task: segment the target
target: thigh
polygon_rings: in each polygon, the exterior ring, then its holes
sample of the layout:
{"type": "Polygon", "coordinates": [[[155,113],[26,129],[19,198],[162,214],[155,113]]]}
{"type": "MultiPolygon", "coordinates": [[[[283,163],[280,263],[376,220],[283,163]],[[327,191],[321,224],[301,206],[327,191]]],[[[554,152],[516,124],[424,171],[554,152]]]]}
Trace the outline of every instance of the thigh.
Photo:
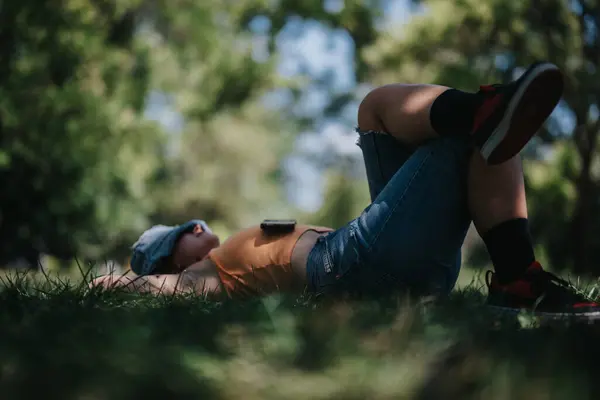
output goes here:
{"type": "Polygon", "coordinates": [[[467,199],[467,184],[468,168],[471,149],[467,138],[455,137],[445,137],[433,140],[417,149],[390,180],[370,206],[354,222],[357,239],[361,242],[361,258],[374,267],[381,265],[391,277],[414,287],[429,291],[449,291],[455,284],[460,267],[460,252],[471,220],[467,199]]]}
{"type": "Polygon", "coordinates": [[[348,288],[371,291],[406,287],[419,294],[446,293],[451,290],[457,279],[461,261],[460,252],[466,233],[471,221],[467,203],[466,179],[470,147],[464,138],[441,138],[419,147],[400,167],[361,215],[343,228],[324,238],[317,244],[312,264],[313,289],[318,291],[330,288],[348,288]],[[324,266],[319,269],[319,263],[324,266]]]}
{"type": "Polygon", "coordinates": [[[371,199],[372,202],[379,194],[395,174],[410,157],[414,151],[413,147],[403,143],[387,133],[378,131],[363,131],[357,128],[358,137],[357,144],[362,150],[371,199]]]}

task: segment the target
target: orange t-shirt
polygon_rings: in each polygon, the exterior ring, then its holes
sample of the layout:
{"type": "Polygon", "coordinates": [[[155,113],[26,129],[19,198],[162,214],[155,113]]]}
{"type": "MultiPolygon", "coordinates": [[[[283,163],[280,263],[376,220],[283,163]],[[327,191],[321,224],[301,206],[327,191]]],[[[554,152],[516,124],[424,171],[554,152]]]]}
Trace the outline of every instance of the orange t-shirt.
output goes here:
{"type": "Polygon", "coordinates": [[[221,246],[210,251],[208,257],[216,264],[218,273],[225,290],[230,297],[247,297],[267,294],[277,291],[291,290],[294,286],[294,273],[291,266],[291,258],[294,247],[301,235],[309,230],[323,233],[332,231],[332,229],[305,225],[296,225],[294,231],[282,234],[266,234],[258,225],[243,230],[228,238],[221,246]]]}

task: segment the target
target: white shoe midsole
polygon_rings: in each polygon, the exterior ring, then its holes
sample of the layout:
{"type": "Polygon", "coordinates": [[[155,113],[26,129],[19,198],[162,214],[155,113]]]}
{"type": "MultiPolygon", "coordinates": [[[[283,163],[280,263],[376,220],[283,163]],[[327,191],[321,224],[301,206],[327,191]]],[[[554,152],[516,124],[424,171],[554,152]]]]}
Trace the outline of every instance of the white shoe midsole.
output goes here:
{"type": "Polygon", "coordinates": [[[524,82],[521,83],[517,91],[509,103],[506,112],[504,116],[496,128],[482,146],[480,151],[484,159],[487,161],[492,153],[505,138],[510,127],[511,120],[517,106],[520,102],[525,92],[531,83],[542,73],[549,70],[557,70],[558,68],[554,64],[546,63],[537,66],[530,72],[524,82]]]}

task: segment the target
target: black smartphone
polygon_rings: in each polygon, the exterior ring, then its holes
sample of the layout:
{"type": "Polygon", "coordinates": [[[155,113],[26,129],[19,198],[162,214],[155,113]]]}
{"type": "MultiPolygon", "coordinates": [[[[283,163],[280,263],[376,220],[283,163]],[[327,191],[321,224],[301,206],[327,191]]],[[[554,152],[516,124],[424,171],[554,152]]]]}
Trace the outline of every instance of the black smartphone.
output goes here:
{"type": "Polygon", "coordinates": [[[296,220],[264,220],[260,226],[262,230],[266,233],[271,234],[277,234],[288,233],[294,231],[296,224],[296,220]]]}

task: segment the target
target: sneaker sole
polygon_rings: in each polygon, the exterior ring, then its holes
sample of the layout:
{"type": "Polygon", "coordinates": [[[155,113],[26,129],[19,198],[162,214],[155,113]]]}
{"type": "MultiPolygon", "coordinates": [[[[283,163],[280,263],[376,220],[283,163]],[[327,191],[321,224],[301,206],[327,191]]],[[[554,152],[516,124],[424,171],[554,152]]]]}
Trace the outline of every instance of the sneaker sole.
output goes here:
{"type": "MultiPolygon", "coordinates": [[[[591,321],[600,320],[600,311],[589,312],[573,313],[553,313],[547,312],[529,311],[531,315],[548,319],[559,320],[586,320],[591,321]]],[[[505,313],[516,314],[528,310],[512,308],[488,305],[487,307],[494,310],[505,313]]]]}
{"type": "Polygon", "coordinates": [[[488,164],[493,165],[504,162],[518,154],[527,143],[534,136],[557,105],[563,93],[563,77],[558,67],[550,63],[544,63],[536,66],[525,73],[523,81],[510,101],[504,116],[496,128],[481,147],[481,154],[488,164]]]}

